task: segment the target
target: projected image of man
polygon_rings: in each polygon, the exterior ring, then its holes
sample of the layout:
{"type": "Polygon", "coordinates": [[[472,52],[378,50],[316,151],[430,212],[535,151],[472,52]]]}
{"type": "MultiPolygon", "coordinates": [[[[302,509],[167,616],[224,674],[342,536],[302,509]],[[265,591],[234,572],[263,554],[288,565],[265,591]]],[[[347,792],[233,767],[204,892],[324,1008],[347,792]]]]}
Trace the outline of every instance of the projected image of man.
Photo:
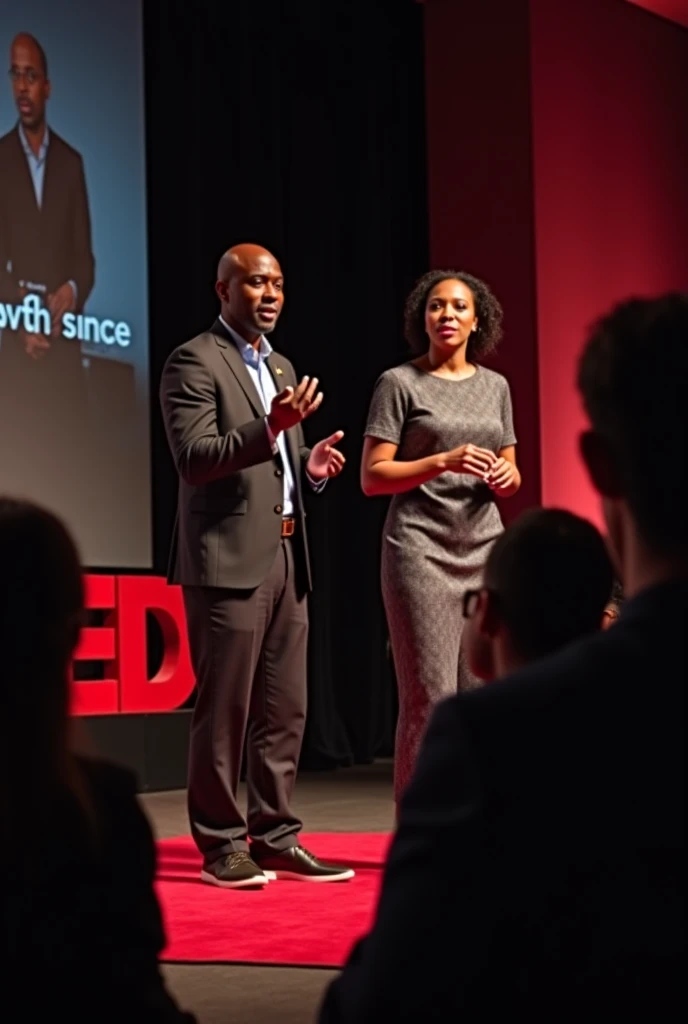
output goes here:
{"type": "MultiPolygon", "coordinates": [[[[88,370],[83,363],[80,339],[65,337],[63,316],[81,312],[94,286],[94,269],[89,208],[82,157],[47,122],[47,108],[51,94],[48,60],[39,40],[22,32],[10,44],[9,79],[18,117],[15,127],[0,139],[0,260],[3,265],[0,300],[2,335],[0,342],[0,436],[14,439],[0,447],[0,485],[6,493],[21,494],[50,508],[77,530],[89,501],[89,481],[97,467],[97,450],[89,410],[88,370]]],[[[88,534],[81,530],[80,537],[88,542],[88,534]]]]}
{"type": "MultiPolygon", "coordinates": [[[[51,91],[47,57],[38,40],[28,33],[20,33],[11,44],[9,76],[19,117],[16,126],[0,140],[0,166],[2,177],[0,199],[3,209],[1,219],[6,237],[2,246],[7,252],[6,276],[9,280],[11,294],[2,297],[19,303],[28,292],[37,291],[50,311],[52,339],[60,335],[63,314],[82,310],[94,284],[94,259],[92,250],[90,215],[82,157],[47,124],[46,110],[51,91]]],[[[24,343],[28,354],[36,358],[48,351],[52,344],[49,337],[25,334],[24,343]]]]}

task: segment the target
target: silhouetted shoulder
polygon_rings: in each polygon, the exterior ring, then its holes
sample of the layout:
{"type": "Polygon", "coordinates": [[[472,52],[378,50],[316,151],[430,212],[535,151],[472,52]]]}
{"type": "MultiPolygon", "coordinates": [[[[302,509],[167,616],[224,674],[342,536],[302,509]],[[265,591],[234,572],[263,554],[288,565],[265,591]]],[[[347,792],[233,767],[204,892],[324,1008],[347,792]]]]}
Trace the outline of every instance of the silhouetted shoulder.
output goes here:
{"type": "Polygon", "coordinates": [[[137,790],[137,779],[133,772],[125,768],[105,760],[80,755],[77,759],[79,769],[93,791],[105,797],[128,800],[136,798],[137,790]]]}
{"type": "Polygon", "coordinates": [[[681,638],[687,605],[685,584],[660,586],[624,604],[620,619],[612,628],[588,637],[541,661],[520,670],[504,680],[456,698],[459,717],[482,769],[489,775],[495,766],[508,767],[512,779],[531,761],[539,761],[540,769],[531,766],[544,786],[549,776],[542,766],[559,763],[577,767],[580,780],[582,750],[586,751],[583,762],[590,771],[595,759],[606,765],[610,736],[614,734],[617,754],[621,749],[632,762],[632,749],[638,731],[650,731],[650,720],[659,720],[658,733],[670,734],[673,728],[671,720],[682,700],[687,655],[681,638]]]}
{"type": "MultiPolygon", "coordinates": [[[[460,715],[465,724],[481,733],[496,726],[520,744],[525,734],[512,728],[516,720],[522,717],[527,730],[539,728],[539,715],[544,714],[555,720],[557,708],[562,708],[571,700],[585,703],[585,695],[599,697],[599,680],[605,677],[618,656],[617,643],[612,642],[610,650],[609,638],[601,633],[584,639],[501,680],[456,698],[460,708],[460,715]]],[[[624,640],[617,635],[612,641],[624,640]]]]}
{"type": "MultiPolygon", "coordinates": [[[[137,875],[141,872],[152,880],[154,874],[156,854],[152,829],[138,801],[138,788],[136,776],[131,771],[99,758],[79,757],[78,764],[91,808],[95,833],[102,838],[101,848],[105,859],[120,859],[123,854],[135,851],[137,862],[134,871],[137,875]]],[[[119,865],[118,872],[129,872],[130,866],[119,865]]]]}

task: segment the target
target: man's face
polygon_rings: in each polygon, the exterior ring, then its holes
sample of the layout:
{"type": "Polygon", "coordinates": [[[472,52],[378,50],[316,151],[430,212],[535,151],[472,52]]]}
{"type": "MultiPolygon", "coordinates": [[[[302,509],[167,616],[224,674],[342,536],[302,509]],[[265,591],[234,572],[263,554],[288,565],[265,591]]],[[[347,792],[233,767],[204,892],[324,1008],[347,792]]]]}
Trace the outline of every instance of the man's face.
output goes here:
{"type": "Polygon", "coordinates": [[[220,293],[225,313],[249,335],[270,333],[275,327],[284,303],[283,276],[279,263],[271,254],[266,253],[249,259],[235,270],[229,282],[220,293]]]}
{"type": "Polygon", "coordinates": [[[50,84],[45,75],[39,52],[33,43],[20,37],[12,46],[10,57],[11,62],[10,75],[15,101],[22,125],[29,130],[34,130],[42,125],[45,119],[45,106],[50,94],[50,84]]]}

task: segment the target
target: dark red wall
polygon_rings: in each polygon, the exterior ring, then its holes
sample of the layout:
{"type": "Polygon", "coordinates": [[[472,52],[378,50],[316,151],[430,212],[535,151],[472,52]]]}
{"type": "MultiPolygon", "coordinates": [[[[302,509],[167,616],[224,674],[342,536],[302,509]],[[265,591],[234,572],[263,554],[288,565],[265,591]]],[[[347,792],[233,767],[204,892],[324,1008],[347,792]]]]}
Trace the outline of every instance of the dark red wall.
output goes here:
{"type": "Polygon", "coordinates": [[[540,500],[534,236],[533,231],[528,0],[482,0],[466,4],[457,0],[427,0],[425,7],[427,132],[431,263],[435,267],[452,267],[469,271],[487,280],[505,309],[505,337],[494,365],[509,378],[513,394],[520,460],[524,482],[521,494],[504,505],[507,517],[540,500]]]}
{"type": "Polygon", "coordinates": [[[688,28],[688,0],[627,0],[627,2],[633,3],[664,18],[671,20],[688,28]]]}
{"type": "MultiPolygon", "coordinates": [[[[629,293],[649,293],[688,286],[688,129],[688,31],[621,0],[425,0],[426,66],[431,262],[435,266],[458,265],[488,279],[505,307],[505,339],[496,364],[508,375],[514,396],[524,488],[519,500],[509,503],[511,512],[539,501],[569,507],[597,519],[597,505],[578,462],[576,440],[583,420],[574,384],[576,362],[588,323],[629,293]]],[[[669,371],[657,356],[656,381],[669,371]]]]}
{"type": "MultiPolygon", "coordinates": [[[[577,455],[577,434],[584,420],[573,383],[582,340],[588,324],[617,300],[632,293],[651,294],[688,285],[688,31],[618,0],[531,0],[533,126],[542,481],[544,503],[565,506],[595,518],[598,510],[577,455]]],[[[648,384],[661,387],[663,374],[670,373],[658,352],[656,365],[646,368],[648,384]]]]}

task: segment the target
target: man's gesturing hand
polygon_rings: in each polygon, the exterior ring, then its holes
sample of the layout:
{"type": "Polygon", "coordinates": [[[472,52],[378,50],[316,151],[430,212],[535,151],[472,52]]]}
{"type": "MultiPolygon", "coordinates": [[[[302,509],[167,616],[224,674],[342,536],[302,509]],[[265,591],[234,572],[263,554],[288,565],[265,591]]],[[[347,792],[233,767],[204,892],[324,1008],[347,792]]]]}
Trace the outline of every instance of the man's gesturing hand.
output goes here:
{"type": "Polygon", "coordinates": [[[346,460],[343,454],[334,446],[344,437],[344,432],[340,430],[330,436],[316,443],[311,450],[306,470],[312,481],[317,483],[339,475],[343,468],[346,460]]]}
{"type": "Polygon", "coordinates": [[[304,377],[295,389],[290,386],[286,388],[272,399],[270,412],[267,418],[269,429],[275,437],[283,431],[289,429],[309,416],[318,409],[323,399],[322,391],[316,394],[318,382],[317,378],[304,377]]]}

